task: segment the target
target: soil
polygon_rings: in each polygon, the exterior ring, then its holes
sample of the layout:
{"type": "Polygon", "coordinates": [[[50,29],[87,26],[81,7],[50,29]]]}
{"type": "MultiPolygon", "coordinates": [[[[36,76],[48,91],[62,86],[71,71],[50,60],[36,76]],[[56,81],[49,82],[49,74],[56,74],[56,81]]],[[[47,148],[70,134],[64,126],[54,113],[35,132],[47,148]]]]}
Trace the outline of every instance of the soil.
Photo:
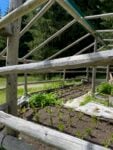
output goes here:
{"type": "MultiPolygon", "coordinates": [[[[91,142],[94,143],[105,146],[106,147],[111,147],[109,148],[113,149],[113,123],[106,121],[97,119],[99,118],[89,116],[84,114],[80,112],[74,111],[74,110],[56,106],[56,107],[51,106],[47,106],[47,107],[40,109],[36,109],[35,112],[31,108],[27,108],[25,113],[23,114],[22,112],[21,117],[23,117],[25,119],[32,121],[36,123],[44,125],[56,129],[54,130],[59,130],[60,132],[64,132],[71,135],[91,142]]],[[[84,94],[89,91],[90,87],[89,83],[85,85],[75,86],[70,86],[52,91],[53,92],[57,94],[58,94],[59,98],[63,98],[64,101],[66,101],[70,99],[75,98],[84,94]]],[[[32,143],[40,150],[55,150],[55,149],[44,144],[40,143],[40,142],[24,136],[24,137],[27,141],[32,143]]]]}

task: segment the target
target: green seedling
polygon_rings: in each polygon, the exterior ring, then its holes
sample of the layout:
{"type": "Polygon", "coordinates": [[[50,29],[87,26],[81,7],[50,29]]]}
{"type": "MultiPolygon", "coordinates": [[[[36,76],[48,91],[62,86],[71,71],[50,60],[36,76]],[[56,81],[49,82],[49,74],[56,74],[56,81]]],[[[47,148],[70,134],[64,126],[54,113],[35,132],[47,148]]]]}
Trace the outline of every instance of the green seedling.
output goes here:
{"type": "Polygon", "coordinates": [[[70,108],[68,109],[69,113],[69,123],[70,127],[72,123],[72,119],[71,116],[72,118],[71,114],[73,110],[74,109],[70,108]]]}
{"type": "Polygon", "coordinates": [[[63,132],[64,130],[64,126],[65,128],[64,124],[60,123],[59,122],[58,127],[59,131],[63,132]]]}
{"type": "Polygon", "coordinates": [[[91,119],[92,124],[95,126],[96,129],[98,126],[99,119],[95,116],[94,115],[91,119]]]}
{"type": "Polygon", "coordinates": [[[81,112],[80,111],[77,115],[78,119],[81,120],[83,119],[81,118],[85,115],[81,112]]]}
{"type": "Polygon", "coordinates": [[[108,148],[110,146],[111,140],[112,139],[107,139],[105,140],[104,140],[102,144],[104,145],[104,147],[108,148]]]}
{"type": "Polygon", "coordinates": [[[35,119],[38,123],[39,121],[39,113],[37,112],[34,117],[35,117],[35,119]]]}
{"type": "Polygon", "coordinates": [[[85,133],[86,136],[90,136],[92,133],[92,128],[86,128],[85,133]]]}
{"type": "Polygon", "coordinates": [[[77,136],[79,138],[83,139],[84,138],[84,134],[79,131],[77,131],[75,132],[75,136],[77,136]]]}

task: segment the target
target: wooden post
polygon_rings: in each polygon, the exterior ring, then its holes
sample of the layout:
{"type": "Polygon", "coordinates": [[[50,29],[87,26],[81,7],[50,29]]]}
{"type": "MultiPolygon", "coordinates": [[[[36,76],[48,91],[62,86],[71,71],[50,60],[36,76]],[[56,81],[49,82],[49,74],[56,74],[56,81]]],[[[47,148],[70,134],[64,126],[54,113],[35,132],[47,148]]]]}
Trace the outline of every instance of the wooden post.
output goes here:
{"type": "Polygon", "coordinates": [[[27,82],[28,84],[27,79],[27,73],[24,73],[24,96],[27,96],[28,95],[28,91],[27,82]]]}
{"type": "Polygon", "coordinates": [[[110,81],[109,80],[109,75],[110,71],[109,73],[110,69],[110,66],[108,64],[106,71],[106,82],[110,81]]]}
{"type": "MultiPolygon", "coordinates": [[[[94,96],[95,92],[95,85],[96,73],[96,67],[93,67],[92,70],[92,96],[94,96]]],[[[94,50],[94,54],[97,50],[97,41],[95,39],[94,50]]]]}
{"type": "MultiPolygon", "coordinates": [[[[7,52],[6,65],[9,66],[18,64],[18,57],[19,41],[19,34],[21,26],[21,19],[19,19],[14,22],[15,23],[10,24],[10,25],[12,29],[12,36],[9,36],[7,39],[7,52]]],[[[6,88],[6,100],[9,105],[8,109],[8,113],[9,113],[13,115],[17,115],[17,74],[15,73],[13,74],[7,75],[6,81],[7,79],[6,88]]],[[[23,0],[10,0],[10,11],[14,10],[16,8],[21,5],[23,0]]],[[[15,135],[15,132],[9,129],[7,130],[8,134],[15,135]]]]}
{"type": "MultiPolygon", "coordinates": [[[[28,91],[27,82],[28,84],[27,79],[27,73],[24,73],[24,96],[26,97],[28,95],[28,91]]],[[[28,62],[24,61],[24,65],[25,64],[28,62]]]]}
{"type": "Polygon", "coordinates": [[[86,79],[89,83],[89,67],[87,67],[86,70],[86,79]]]}
{"type": "Polygon", "coordinates": [[[67,69],[64,69],[63,74],[63,81],[65,82],[66,70],[67,69]]]}

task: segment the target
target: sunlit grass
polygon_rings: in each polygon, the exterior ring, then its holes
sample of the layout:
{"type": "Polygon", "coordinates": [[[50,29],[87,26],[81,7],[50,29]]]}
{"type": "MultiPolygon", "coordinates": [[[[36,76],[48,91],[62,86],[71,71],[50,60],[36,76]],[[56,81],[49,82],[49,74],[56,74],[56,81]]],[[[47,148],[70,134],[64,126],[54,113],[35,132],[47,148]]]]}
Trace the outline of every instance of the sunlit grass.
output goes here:
{"type": "MultiPolygon", "coordinates": [[[[28,85],[28,94],[36,92],[43,90],[52,89],[60,87],[66,85],[74,84],[78,84],[79,82],[80,81],[73,80],[72,81],[68,81],[62,82],[64,81],[57,82],[47,83],[43,83],[32,85],[28,85]]],[[[5,103],[6,99],[6,95],[5,90],[0,90],[0,104],[1,104],[5,103]]],[[[24,86],[20,86],[19,88],[18,86],[18,97],[22,97],[20,96],[24,95],[24,86]]],[[[38,76],[37,78],[34,76],[29,76],[28,79],[29,83],[31,81],[37,81],[39,80],[38,76]]],[[[0,77],[0,81],[1,85],[0,85],[1,87],[5,87],[5,82],[6,84],[5,78],[0,77]]],[[[25,82],[24,81],[24,77],[19,77],[18,79],[19,83],[25,82]]]]}

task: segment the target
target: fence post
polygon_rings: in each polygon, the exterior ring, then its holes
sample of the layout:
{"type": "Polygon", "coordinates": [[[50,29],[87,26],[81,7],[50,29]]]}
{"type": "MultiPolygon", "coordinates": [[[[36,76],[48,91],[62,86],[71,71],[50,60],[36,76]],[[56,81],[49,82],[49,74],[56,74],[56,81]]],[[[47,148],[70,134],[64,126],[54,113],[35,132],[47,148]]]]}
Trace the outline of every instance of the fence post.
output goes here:
{"type": "MultiPolygon", "coordinates": [[[[18,64],[18,57],[19,41],[19,34],[21,26],[21,18],[17,20],[16,21],[9,25],[11,27],[12,31],[12,36],[9,36],[7,39],[7,50],[6,65],[9,66],[18,64]]],[[[7,75],[6,80],[7,80],[6,85],[6,100],[9,106],[8,107],[8,113],[9,113],[16,116],[17,114],[17,75],[18,74],[15,73],[7,75]]],[[[14,10],[16,8],[21,5],[23,0],[10,0],[10,11],[14,10]]],[[[16,135],[16,132],[13,132],[15,131],[8,128],[7,129],[7,133],[12,135],[16,135]]]]}
{"type": "Polygon", "coordinates": [[[63,81],[65,82],[66,70],[64,68],[63,75],[63,81]]]}
{"type": "Polygon", "coordinates": [[[87,67],[86,70],[86,79],[89,83],[89,69],[91,68],[87,67]]]}
{"type": "MultiPolygon", "coordinates": [[[[96,82],[95,84],[96,74],[96,67],[93,67],[92,70],[92,96],[94,96],[95,92],[95,86],[96,82]]],[[[97,40],[95,38],[94,50],[94,54],[97,50],[97,40]]]]}
{"type": "Polygon", "coordinates": [[[109,80],[109,76],[110,66],[108,64],[106,71],[106,82],[110,81],[109,80]]]}

